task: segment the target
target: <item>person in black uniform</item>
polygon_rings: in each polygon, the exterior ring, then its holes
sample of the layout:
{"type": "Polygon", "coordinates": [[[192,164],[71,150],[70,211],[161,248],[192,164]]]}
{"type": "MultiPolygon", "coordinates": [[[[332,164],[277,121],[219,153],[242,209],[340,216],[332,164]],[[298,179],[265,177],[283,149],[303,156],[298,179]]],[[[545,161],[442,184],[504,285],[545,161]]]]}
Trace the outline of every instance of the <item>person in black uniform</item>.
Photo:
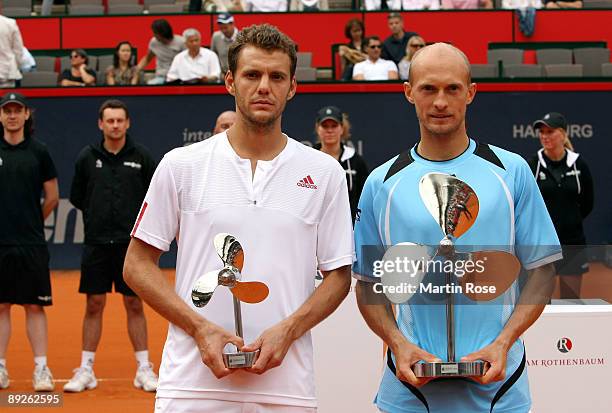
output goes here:
{"type": "Polygon", "coordinates": [[[349,199],[353,224],[356,218],[357,207],[362,190],[369,172],[366,164],[363,158],[357,154],[354,147],[348,145],[344,142],[350,135],[350,126],[347,115],[342,113],[340,109],[334,106],[327,106],[320,109],[317,114],[315,129],[318,141],[314,147],[332,156],[339,161],[346,173],[349,195],[349,199]]]}
{"type": "Polygon", "coordinates": [[[579,298],[582,278],[582,274],[588,271],[588,261],[584,246],[586,242],[583,227],[583,221],[592,210],[594,200],[592,176],[585,160],[574,150],[567,133],[567,121],[561,113],[551,112],[535,122],[533,127],[539,130],[542,147],[534,158],[528,162],[534,174],[563,248],[564,259],[555,263],[556,269],[560,279],[561,298],[579,298]]]}
{"type": "Polygon", "coordinates": [[[85,315],[83,325],[83,347],[81,364],[70,381],[64,387],[64,391],[77,392],[95,388],[97,384],[93,369],[95,352],[99,343],[102,329],[102,319],[107,293],[111,292],[114,283],[115,292],[122,293],[128,321],[128,330],[138,365],[134,385],[146,391],[156,391],[157,377],[148,358],[146,321],[141,300],[123,281],[123,264],[130,238],[130,232],[135,221],[155,169],[155,162],[145,147],[133,141],[127,133],[130,123],[128,108],[122,101],[108,100],[100,106],[98,126],[104,136],[100,142],[86,146],[78,156],[69,199],[75,207],[83,211],[85,235],[82,259],[79,292],[87,295],[85,315]]]}
{"type": "Polygon", "coordinates": [[[7,93],[0,100],[0,177],[0,389],[8,388],[9,380],[5,357],[11,332],[10,317],[10,307],[14,304],[22,305],[25,309],[27,334],[31,344],[35,363],[33,386],[36,391],[50,391],[54,389],[53,377],[47,365],[47,321],[44,307],[52,304],[48,249],[45,240],[43,223],[59,202],[57,174],[54,164],[45,145],[33,138],[33,117],[25,97],[17,93],[7,93]],[[45,196],[41,205],[41,192],[45,196]]]}

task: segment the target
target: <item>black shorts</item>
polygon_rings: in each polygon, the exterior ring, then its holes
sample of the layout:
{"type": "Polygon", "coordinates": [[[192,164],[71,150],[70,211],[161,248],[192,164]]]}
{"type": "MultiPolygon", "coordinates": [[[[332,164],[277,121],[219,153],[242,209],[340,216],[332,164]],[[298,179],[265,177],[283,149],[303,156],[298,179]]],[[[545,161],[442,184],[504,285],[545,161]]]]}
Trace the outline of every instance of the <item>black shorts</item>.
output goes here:
{"type": "Polygon", "coordinates": [[[81,276],[79,288],[79,293],[92,294],[103,294],[112,292],[113,282],[115,292],[128,296],[133,296],[137,295],[127,286],[123,279],[123,266],[128,244],[106,244],[102,245],[84,245],[81,264],[81,276]]]}
{"type": "Polygon", "coordinates": [[[589,271],[587,252],[587,248],[583,245],[562,245],[563,259],[555,262],[555,266],[557,274],[562,275],[580,275],[589,271]]]}
{"type": "Polygon", "coordinates": [[[43,306],[52,306],[52,300],[48,250],[46,245],[33,246],[0,246],[0,303],[22,304],[33,304],[43,306]]]}

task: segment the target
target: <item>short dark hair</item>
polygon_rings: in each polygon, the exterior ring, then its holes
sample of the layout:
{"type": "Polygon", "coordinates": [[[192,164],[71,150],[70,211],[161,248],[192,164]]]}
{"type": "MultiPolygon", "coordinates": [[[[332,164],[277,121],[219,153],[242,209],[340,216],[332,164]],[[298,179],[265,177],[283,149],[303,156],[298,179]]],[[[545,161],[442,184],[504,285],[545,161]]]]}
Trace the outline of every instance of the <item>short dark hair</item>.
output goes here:
{"type": "Polygon", "coordinates": [[[85,59],[85,64],[87,65],[89,62],[88,56],[87,52],[84,49],[80,48],[76,48],[78,49],[73,49],[70,54],[74,53],[81,57],[85,59]]]}
{"type": "Polygon", "coordinates": [[[397,12],[393,11],[395,12],[390,12],[387,17],[387,20],[394,19],[392,18],[397,18],[403,21],[403,17],[402,16],[399,12],[397,12]]]}
{"type": "Polygon", "coordinates": [[[151,28],[154,34],[156,34],[161,37],[168,40],[172,40],[174,36],[172,27],[166,19],[158,19],[152,22],[151,28]]]}
{"type": "Polygon", "coordinates": [[[255,25],[247,27],[240,31],[236,39],[231,45],[228,52],[228,62],[230,73],[235,74],[238,65],[238,61],[241,50],[247,46],[252,46],[269,51],[280,50],[289,56],[291,62],[290,73],[291,77],[295,76],[297,61],[297,55],[295,43],[286,35],[280,31],[274,26],[267,24],[255,25]]]}
{"type": "Polygon", "coordinates": [[[359,19],[353,18],[348,21],[345,26],[344,33],[346,38],[350,40],[352,40],[351,34],[351,30],[353,26],[357,25],[358,26],[362,29],[362,36],[366,37],[365,36],[365,26],[363,22],[359,19]]]}
{"type": "Polygon", "coordinates": [[[365,37],[364,44],[367,46],[369,46],[370,41],[373,40],[380,42],[381,42],[381,40],[379,36],[375,35],[371,36],[370,36],[366,38],[365,37]]]}
{"type": "Polygon", "coordinates": [[[109,108],[114,109],[123,109],[125,113],[126,117],[126,119],[129,119],[129,113],[127,105],[124,102],[117,99],[110,99],[108,100],[107,100],[100,106],[99,111],[99,119],[103,121],[103,115],[105,110],[109,108]]]}

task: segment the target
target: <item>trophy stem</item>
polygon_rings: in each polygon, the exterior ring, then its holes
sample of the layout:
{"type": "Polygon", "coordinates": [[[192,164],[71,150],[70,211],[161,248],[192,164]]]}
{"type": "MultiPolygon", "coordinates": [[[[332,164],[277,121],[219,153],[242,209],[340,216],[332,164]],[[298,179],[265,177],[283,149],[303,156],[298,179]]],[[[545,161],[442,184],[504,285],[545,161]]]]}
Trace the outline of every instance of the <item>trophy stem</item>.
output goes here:
{"type": "MultiPolygon", "coordinates": [[[[447,362],[455,362],[455,358],[454,327],[454,300],[453,293],[449,291],[447,295],[446,309],[447,329],[447,362]]],[[[448,271],[446,274],[446,282],[447,286],[451,286],[451,275],[448,271]]]]}
{"type": "Polygon", "coordinates": [[[242,338],[243,338],[243,329],[241,313],[241,305],[239,300],[234,296],[233,296],[234,318],[236,335],[242,338]]]}

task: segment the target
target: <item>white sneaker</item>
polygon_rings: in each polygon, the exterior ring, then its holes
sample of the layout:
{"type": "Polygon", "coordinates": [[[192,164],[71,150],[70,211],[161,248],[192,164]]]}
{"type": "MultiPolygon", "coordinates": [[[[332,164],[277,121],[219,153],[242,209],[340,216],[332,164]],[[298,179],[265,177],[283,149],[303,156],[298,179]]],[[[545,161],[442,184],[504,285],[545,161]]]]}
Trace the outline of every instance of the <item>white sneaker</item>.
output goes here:
{"type": "Polygon", "coordinates": [[[134,379],[133,383],[136,388],[142,389],[148,392],[152,392],[156,391],[158,382],[158,377],[154,371],[152,363],[150,363],[146,366],[138,368],[136,375],[134,379]]]}
{"type": "Polygon", "coordinates": [[[34,390],[38,392],[45,391],[45,392],[54,390],[54,383],[52,374],[48,367],[44,366],[45,367],[35,369],[33,376],[33,384],[34,390]]]}
{"type": "Polygon", "coordinates": [[[65,384],[63,390],[66,392],[81,392],[85,390],[89,390],[93,389],[97,387],[97,382],[96,378],[92,369],[86,368],[81,367],[74,370],[73,369],[74,375],[69,382],[65,384]]]}
{"type": "Polygon", "coordinates": [[[9,379],[8,372],[5,366],[1,365],[0,366],[0,389],[5,389],[9,387],[10,380],[9,379]]]}

